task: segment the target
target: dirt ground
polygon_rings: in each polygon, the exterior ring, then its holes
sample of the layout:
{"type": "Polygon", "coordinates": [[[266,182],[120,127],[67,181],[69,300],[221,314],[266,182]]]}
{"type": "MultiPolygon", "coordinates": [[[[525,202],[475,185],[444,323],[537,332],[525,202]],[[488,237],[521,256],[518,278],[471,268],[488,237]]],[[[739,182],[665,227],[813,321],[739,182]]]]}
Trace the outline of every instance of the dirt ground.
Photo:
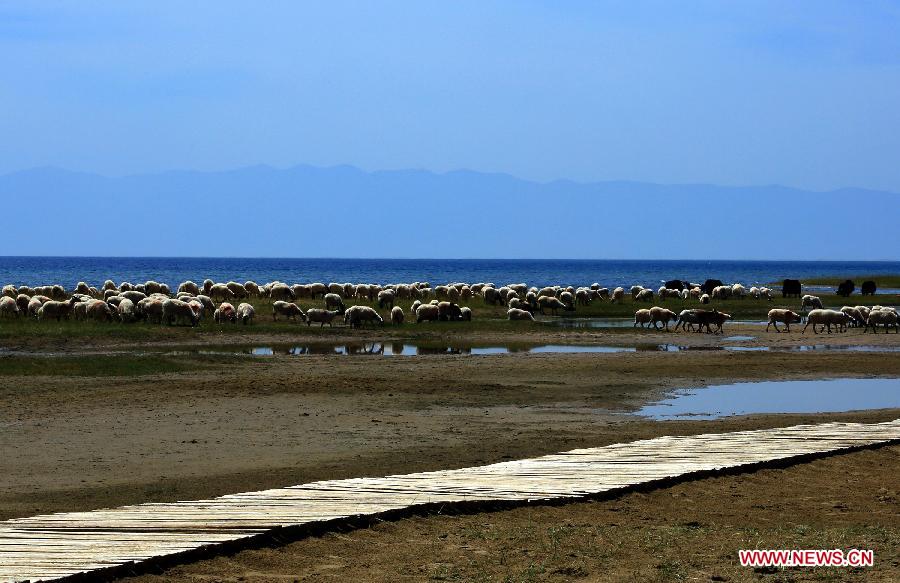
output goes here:
{"type": "MultiPolygon", "coordinates": [[[[440,355],[407,357],[297,356],[238,357],[202,363],[184,372],[122,376],[0,376],[0,519],[57,511],[84,510],[141,502],[199,498],[326,479],[462,467],[669,434],[694,434],[837,420],[874,422],[898,418],[900,410],[807,415],[757,415],[713,421],[651,421],[628,414],[674,388],[747,380],[900,376],[900,353],[827,350],[788,351],[800,345],[900,345],[899,335],[850,333],[837,335],[764,334],[764,327],[745,325],[728,328],[727,335],[751,335],[750,341],[704,335],[625,330],[562,330],[554,328],[472,333],[432,330],[411,340],[486,345],[529,343],[769,347],[777,350],[736,352],[700,350],[603,354],[440,355]]],[[[717,574],[715,565],[732,559],[734,546],[755,527],[762,537],[777,537],[801,515],[811,537],[844,536],[866,541],[897,540],[897,525],[885,520],[841,522],[842,512],[821,505],[839,495],[830,485],[848,478],[843,465],[889,489],[896,520],[897,450],[891,449],[807,464],[819,470],[792,469],[809,479],[809,500],[773,490],[755,474],[680,486],[693,506],[666,503],[676,490],[630,496],[619,502],[580,504],[564,508],[534,508],[469,517],[433,517],[393,523],[349,535],[356,554],[340,536],[298,542],[248,559],[227,559],[173,572],[172,578],[288,580],[301,577],[345,579],[551,580],[602,579],[673,579],[717,574]],[[562,536],[570,550],[548,559],[562,536]],[[412,537],[422,527],[421,546],[397,543],[412,537]],[[771,518],[781,511],[794,518],[786,522],[771,518]],[[682,554],[705,552],[698,560],[682,554]]],[[[117,351],[132,353],[171,347],[170,341],[143,343],[140,348],[120,341],[48,346],[31,343],[5,348],[60,351],[72,357],[117,351]]],[[[336,330],[314,340],[379,340],[388,337],[378,330],[359,333],[336,330]]],[[[229,343],[267,344],[270,338],[229,336],[229,343]]],[[[864,491],[854,491],[851,508],[863,508],[864,491]]],[[[723,576],[740,579],[746,572],[724,571],[723,576]]],[[[868,516],[881,506],[846,515],[868,516]]],[[[194,343],[220,344],[222,339],[204,338],[194,343]]],[[[297,336],[286,342],[304,342],[313,337],[297,336]]]]}

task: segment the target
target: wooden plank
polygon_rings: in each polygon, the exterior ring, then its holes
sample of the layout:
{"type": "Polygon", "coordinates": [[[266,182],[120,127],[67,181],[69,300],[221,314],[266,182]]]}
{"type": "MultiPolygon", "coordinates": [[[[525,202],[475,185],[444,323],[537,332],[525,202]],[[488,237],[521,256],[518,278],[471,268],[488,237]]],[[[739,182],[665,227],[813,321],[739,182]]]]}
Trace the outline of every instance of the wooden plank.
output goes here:
{"type": "Polygon", "coordinates": [[[697,472],[713,471],[900,440],[900,420],[875,424],[833,423],[762,430],[690,436],[670,436],[603,447],[580,449],[524,460],[515,460],[477,467],[368,478],[323,481],[255,492],[240,493],[205,500],[142,504],[111,509],[43,515],[0,522],[0,581],[51,580],[246,538],[283,526],[303,525],[335,519],[375,514],[427,504],[475,501],[524,501],[582,497],[697,472]]]}

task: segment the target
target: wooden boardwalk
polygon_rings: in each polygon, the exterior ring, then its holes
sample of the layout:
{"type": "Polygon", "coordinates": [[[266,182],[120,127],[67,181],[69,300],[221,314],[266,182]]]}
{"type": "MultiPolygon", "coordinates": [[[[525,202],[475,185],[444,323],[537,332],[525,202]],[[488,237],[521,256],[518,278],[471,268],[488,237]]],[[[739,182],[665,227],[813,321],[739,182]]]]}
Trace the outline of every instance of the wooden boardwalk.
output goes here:
{"type": "Polygon", "coordinates": [[[383,513],[433,503],[548,500],[589,496],[702,472],[719,471],[900,441],[900,420],[875,424],[834,423],[796,426],[786,428],[679,437],[664,437],[463,469],[369,478],[322,481],[296,486],[224,496],[207,500],[144,504],[103,510],[43,515],[0,522],[0,581],[47,580],[117,567],[262,534],[282,526],[307,525],[330,520],[383,513]]]}

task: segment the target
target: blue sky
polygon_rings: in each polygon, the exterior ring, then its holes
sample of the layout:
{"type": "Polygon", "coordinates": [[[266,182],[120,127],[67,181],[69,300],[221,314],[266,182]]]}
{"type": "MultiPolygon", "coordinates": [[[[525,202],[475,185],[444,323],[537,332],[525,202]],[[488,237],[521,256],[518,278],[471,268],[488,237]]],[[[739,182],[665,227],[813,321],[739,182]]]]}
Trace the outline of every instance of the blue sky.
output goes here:
{"type": "Polygon", "coordinates": [[[815,190],[856,186],[900,192],[900,2],[761,1],[521,2],[87,2],[0,2],[0,174],[44,164],[114,175],[181,169],[218,170],[262,163],[276,166],[353,164],[365,169],[423,168],[439,171],[461,168],[508,173],[533,180],[635,180],[667,183],[782,184],[815,190]]]}

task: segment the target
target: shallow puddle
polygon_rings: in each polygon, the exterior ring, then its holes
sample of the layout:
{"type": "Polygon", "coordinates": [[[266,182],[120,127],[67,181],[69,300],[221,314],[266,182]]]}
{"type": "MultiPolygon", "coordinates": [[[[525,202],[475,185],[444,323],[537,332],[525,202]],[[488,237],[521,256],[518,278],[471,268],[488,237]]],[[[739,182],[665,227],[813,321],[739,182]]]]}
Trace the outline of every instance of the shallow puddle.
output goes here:
{"type": "MultiPolygon", "coordinates": [[[[491,355],[521,353],[615,353],[647,351],[655,352],[708,351],[779,351],[783,352],[806,351],[896,352],[900,352],[900,346],[848,345],[808,345],[780,347],[729,345],[694,346],[673,344],[642,344],[634,346],[590,345],[573,345],[555,344],[528,346],[513,345],[480,347],[461,345],[448,346],[399,342],[368,342],[336,345],[332,344],[312,344],[306,345],[204,348],[197,350],[181,349],[167,353],[171,355],[187,354],[272,356],[341,355],[417,356],[422,355],[491,355]]],[[[751,337],[732,337],[731,340],[738,341],[751,337]]]]}
{"type": "Polygon", "coordinates": [[[715,419],[728,416],[761,413],[804,413],[837,412],[900,407],[900,379],[835,379],[831,380],[796,381],[775,381],[719,385],[696,389],[681,389],[665,400],[645,406],[637,414],[658,420],[685,419],[715,419]]]}

